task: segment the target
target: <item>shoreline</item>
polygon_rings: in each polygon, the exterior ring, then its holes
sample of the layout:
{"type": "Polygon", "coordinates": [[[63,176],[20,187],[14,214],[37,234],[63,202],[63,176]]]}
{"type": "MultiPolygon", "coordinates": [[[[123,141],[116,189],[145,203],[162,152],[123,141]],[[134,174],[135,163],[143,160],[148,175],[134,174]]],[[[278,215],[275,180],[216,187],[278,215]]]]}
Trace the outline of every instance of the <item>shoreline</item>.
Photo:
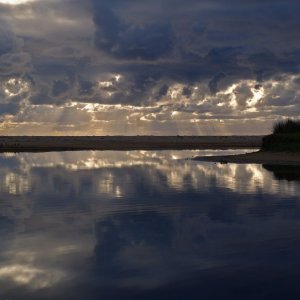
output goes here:
{"type": "Polygon", "coordinates": [[[63,151],[99,150],[128,150],[177,150],[218,149],[222,150],[229,149],[256,149],[261,148],[263,136],[84,136],[2,136],[0,139],[0,152],[40,152],[63,151]]]}
{"type": "Polygon", "coordinates": [[[198,161],[220,163],[225,164],[229,163],[242,164],[252,164],[275,165],[281,165],[300,166],[300,153],[288,152],[282,152],[260,151],[253,152],[244,154],[233,155],[197,157],[192,158],[192,160],[198,161]]]}

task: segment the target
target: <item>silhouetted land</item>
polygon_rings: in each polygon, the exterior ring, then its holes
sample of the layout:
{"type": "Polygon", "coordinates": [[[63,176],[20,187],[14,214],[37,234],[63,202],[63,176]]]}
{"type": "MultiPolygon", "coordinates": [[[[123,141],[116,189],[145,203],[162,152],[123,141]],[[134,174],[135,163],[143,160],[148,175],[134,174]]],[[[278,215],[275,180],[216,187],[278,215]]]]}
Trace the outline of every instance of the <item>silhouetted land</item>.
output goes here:
{"type": "Polygon", "coordinates": [[[293,133],[289,134],[274,134],[264,137],[263,140],[262,150],[269,151],[276,151],[280,152],[284,151],[293,152],[300,152],[300,133],[293,133]]]}
{"type": "Polygon", "coordinates": [[[263,138],[262,150],[269,151],[275,151],[280,152],[284,151],[295,152],[300,152],[300,121],[286,120],[287,121],[278,122],[274,124],[273,129],[273,133],[263,138]]]}
{"type": "Polygon", "coordinates": [[[287,120],[275,123],[273,127],[273,134],[263,137],[260,151],[256,152],[238,155],[221,156],[203,157],[196,157],[195,160],[228,163],[253,163],[273,165],[300,165],[300,121],[287,120]]]}
{"type": "Polygon", "coordinates": [[[273,173],[274,177],[278,180],[296,181],[300,181],[300,166],[294,165],[295,166],[283,165],[263,165],[264,168],[269,171],[273,173]]]}
{"type": "Polygon", "coordinates": [[[201,157],[197,157],[193,158],[193,160],[213,162],[226,163],[250,164],[251,163],[257,164],[272,165],[300,165],[300,153],[292,152],[282,152],[260,151],[255,152],[237,155],[212,156],[201,157]]]}
{"type": "Polygon", "coordinates": [[[39,136],[4,136],[0,138],[0,152],[36,152],[59,151],[92,150],[174,150],[197,149],[241,149],[260,148],[262,143],[263,136],[101,136],[39,136]]]}

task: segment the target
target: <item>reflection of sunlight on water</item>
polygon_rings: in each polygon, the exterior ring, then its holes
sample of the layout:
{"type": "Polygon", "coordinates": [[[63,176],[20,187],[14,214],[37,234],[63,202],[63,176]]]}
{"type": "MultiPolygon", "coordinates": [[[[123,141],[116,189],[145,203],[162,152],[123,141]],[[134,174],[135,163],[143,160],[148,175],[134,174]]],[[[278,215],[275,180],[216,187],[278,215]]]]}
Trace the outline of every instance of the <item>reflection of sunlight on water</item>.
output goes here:
{"type": "Polygon", "coordinates": [[[21,195],[29,191],[30,189],[30,182],[28,177],[24,175],[10,172],[8,172],[4,177],[3,185],[3,189],[10,194],[17,195],[21,195]]]}
{"type": "Polygon", "coordinates": [[[114,179],[114,175],[110,173],[111,174],[108,174],[103,178],[100,179],[98,187],[98,192],[101,194],[107,194],[108,196],[112,196],[118,198],[122,198],[123,194],[122,192],[122,188],[118,185],[116,184],[114,179]]]}
{"type": "Polygon", "coordinates": [[[252,180],[254,184],[262,185],[262,184],[264,181],[264,175],[262,171],[262,170],[259,169],[257,165],[248,165],[246,168],[248,172],[252,174],[252,176],[251,180],[252,180]]]}
{"type": "MultiPolygon", "coordinates": [[[[3,155],[7,159],[18,159],[20,173],[7,169],[2,175],[3,180],[2,190],[14,195],[20,195],[28,192],[31,188],[33,178],[32,171],[37,168],[62,168],[68,172],[82,172],[86,170],[102,170],[101,174],[97,173],[92,175],[92,181],[97,183],[98,193],[113,197],[120,198],[124,197],[134,187],[134,180],[127,171],[118,174],[117,170],[127,168],[133,169],[138,168],[142,175],[147,177],[148,182],[160,190],[163,184],[165,183],[171,188],[182,191],[192,188],[196,190],[207,190],[211,184],[211,180],[215,181],[216,187],[221,187],[243,193],[254,193],[259,190],[268,193],[282,193],[296,196],[297,190],[297,184],[274,180],[272,174],[264,169],[261,165],[249,164],[250,165],[201,163],[184,159],[199,155],[208,155],[217,154],[218,151],[202,151],[101,151],[72,152],[29,154],[3,155]],[[164,177],[166,181],[161,181],[164,177]]],[[[76,184],[70,175],[68,179],[72,185],[76,184]]],[[[230,154],[242,151],[225,151],[230,154]]]]}
{"type": "Polygon", "coordinates": [[[198,164],[198,170],[203,176],[196,174],[194,182],[199,189],[210,186],[210,181],[204,183],[207,179],[211,180],[213,178],[217,187],[223,187],[239,193],[254,193],[261,191],[265,193],[274,194],[278,193],[292,196],[296,196],[298,192],[297,183],[291,183],[284,181],[278,181],[274,179],[272,174],[264,169],[263,166],[254,164],[228,164],[224,165],[220,164],[198,164]],[[200,176],[204,181],[200,182],[200,187],[198,184],[200,176]]]}
{"type": "Polygon", "coordinates": [[[19,161],[23,163],[24,167],[53,167],[62,166],[65,168],[73,170],[81,170],[86,169],[90,170],[108,167],[121,168],[125,166],[148,165],[159,164],[165,162],[170,162],[170,159],[176,160],[179,159],[191,158],[198,155],[218,155],[219,153],[226,154],[242,153],[251,151],[253,150],[226,150],[222,151],[214,150],[190,150],[186,151],[93,151],[71,152],[63,152],[37,153],[3,154],[4,157],[9,158],[16,157],[19,161]]]}
{"type": "MultiPolygon", "coordinates": [[[[164,280],[171,278],[176,270],[171,268],[168,274],[169,265],[182,270],[182,264],[189,270],[219,267],[219,261],[210,255],[212,250],[217,257],[220,250],[220,264],[224,263],[223,247],[235,248],[237,235],[241,242],[245,242],[238,234],[248,226],[256,242],[258,230],[261,225],[273,232],[274,224],[280,224],[276,219],[273,224],[270,217],[265,220],[257,216],[251,224],[253,210],[264,213],[269,211],[260,201],[261,195],[266,195],[265,199],[270,200],[272,214],[277,209],[275,218],[286,218],[286,211],[281,211],[278,204],[290,197],[299,196],[299,183],[275,180],[272,173],[266,170],[260,165],[217,164],[205,162],[199,162],[183,159],[204,153],[201,151],[154,151],[106,152],[85,152],[3,155],[3,162],[0,172],[2,183],[0,187],[0,207],[3,220],[12,220],[13,234],[6,238],[7,248],[0,250],[0,256],[4,258],[0,264],[0,277],[17,285],[37,290],[52,287],[70,280],[74,273],[83,278],[81,273],[91,259],[102,251],[104,256],[100,263],[105,264],[105,259],[119,270],[119,266],[130,269],[154,270],[159,272],[145,272],[140,276],[129,276],[116,280],[124,285],[148,287],[157,286],[164,280]],[[171,249],[175,253],[168,253],[168,268],[164,266],[166,249],[171,249]],[[113,263],[109,261],[110,248],[116,243],[116,252],[112,251],[113,263]],[[229,230],[230,237],[224,237],[224,231],[229,230]],[[229,240],[234,235],[234,241],[229,240]]],[[[293,228],[297,220],[293,217],[289,228],[293,228]]],[[[270,237],[275,239],[278,231],[270,237]]],[[[205,154],[215,153],[206,150],[205,154]]]]}
{"type": "MultiPolygon", "coordinates": [[[[31,217],[30,221],[25,221],[23,227],[21,234],[15,233],[18,238],[11,240],[6,240],[7,246],[0,249],[1,258],[0,267],[0,280],[10,281],[19,286],[25,286],[30,289],[37,290],[49,288],[71,278],[71,274],[65,269],[67,265],[71,265],[82,256],[86,257],[92,253],[94,245],[94,238],[85,227],[86,225],[82,218],[76,218],[76,224],[67,223],[71,221],[65,216],[61,219],[58,227],[56,228],[50,225],[53,221],[51,217],[46,216],[35,215],[35,217],[31,217]],[[46,223],[42,222],[44,217],[46,223]]],[[[6,287],[1,285],[0,296],[6,287]]],[[[17,213],[15,220],[19,217],[17,213]]]]}

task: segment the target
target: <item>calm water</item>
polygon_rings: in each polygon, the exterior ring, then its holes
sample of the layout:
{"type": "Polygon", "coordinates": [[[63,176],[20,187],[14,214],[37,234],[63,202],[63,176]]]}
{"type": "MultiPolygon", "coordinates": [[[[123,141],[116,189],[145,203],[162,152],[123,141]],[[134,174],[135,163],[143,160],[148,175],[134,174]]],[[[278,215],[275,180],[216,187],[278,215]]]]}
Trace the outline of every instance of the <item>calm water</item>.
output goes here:
{"type": "Polygon", "coordinates": [[[208,154],[213,152],[171,151],[154,152],[148,151],[126,152],[88,152],[0,155],[0,300],[12,299],[187,299],[295,299],[300,293],[300,169],[296,168],[250,165],[218,164],[198,162],[182,159],[199,154],[208,154]]]}

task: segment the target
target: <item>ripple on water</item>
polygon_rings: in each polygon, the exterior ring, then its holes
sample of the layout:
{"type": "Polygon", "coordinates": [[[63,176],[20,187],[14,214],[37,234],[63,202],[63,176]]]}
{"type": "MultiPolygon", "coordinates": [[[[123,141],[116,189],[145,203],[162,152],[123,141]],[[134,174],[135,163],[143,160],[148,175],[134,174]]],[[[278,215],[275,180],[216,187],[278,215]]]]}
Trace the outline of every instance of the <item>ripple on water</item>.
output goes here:
{"type": "Polygon", "coordinates": [[[97,299],[101,297],[107,299],[141,299],[203,299],[234,298],[238,293],[243,298],[265,299],[265,295],[297,294],[300,290],[296,279],[300,274],[300,186],[297,175],[298,170],[286,168],[280,170],[259,165],[218,164],[185,160],[193,156],[218,154],[213,151],[149,151],[99,152],[95,151],[40,154],[0,155],[0,231],[2,242],[0,248],[0,298],[17,299],[23,298],[36,299],[97,299]]]}

